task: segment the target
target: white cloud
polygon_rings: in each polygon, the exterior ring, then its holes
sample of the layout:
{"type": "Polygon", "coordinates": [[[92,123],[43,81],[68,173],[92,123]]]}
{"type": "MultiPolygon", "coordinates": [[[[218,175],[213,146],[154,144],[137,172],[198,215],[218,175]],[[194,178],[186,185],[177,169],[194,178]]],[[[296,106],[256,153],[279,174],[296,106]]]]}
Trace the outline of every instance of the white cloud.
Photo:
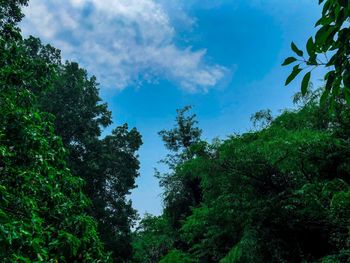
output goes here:
{"type": "Polygon", "coordinates": [[[228,74],[228,69],[222,66],[208,63],[206,57],[206,50],[194,50],[190,47],[180,48],[175,42],[176,32],[169,14],[173,5],[177,13],[175,20],[180,20],[185,25],[192,25],[195,21],[184,13],[180,6],[174,4],[166,6],[160,2],[153,0],[54,0],[47,1],[32,0],[25,10],[26,17],[21,25],[25,34],[31,34],[37,36],[61,49],[65,59],[76,60],[89,70],[89,72],[96,75],[103,86],[114,87],[120,89],[147,81],[155,81],[161,79],[169,80],[190,92],[205,91],[216,86],[228,74]]]}

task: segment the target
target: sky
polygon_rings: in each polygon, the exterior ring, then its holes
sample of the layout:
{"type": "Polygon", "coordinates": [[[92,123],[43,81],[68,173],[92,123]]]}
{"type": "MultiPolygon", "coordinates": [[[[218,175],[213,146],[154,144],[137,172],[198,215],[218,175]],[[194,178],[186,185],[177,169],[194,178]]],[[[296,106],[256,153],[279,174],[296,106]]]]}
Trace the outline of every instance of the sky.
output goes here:
{"type": "Polygon", "coordinates": [[[146,212],[157,215],[162,213],[161,192],[157,180],[154,176],[154,168],[164,169],[158,162],[168,153],[157,133],[163,129],[173,128],[176,109],[189,105],[193,105],[193,112],[197,114],[200,126],[203,130],[203,139],[210,141],[215,138],[225,139],[230,134],[248,132],[252,127],[250,116],[259,110],[271,109],[275,116],[283,109],[292,107],[292,96],[299,89],[297,81],[286,88],[283,84],[291,69],[280,66],[284,59],[291,55],[290,44],[292,40],[300,47],[304,46],[308,37],[315,33],[314,25],[320,15],[320,8],[315,0],[149,0],[31,0],[29,6],[24,9],[25,17],[20,26],[25,36],[33,35],[62,50],[62,56],[64,60],[76,61],[98,79],[102,99],[108,103],[113,115],[114,125],[105,131],[106,135],[113,128],[126,122],[131,127],[136,127],[142,135],[144,144],[138,152],[141,165],[140,174],[137,180],[138,187],[132,191],[131,196],[134,208],[138,210],[141,216],[146,212]]]}

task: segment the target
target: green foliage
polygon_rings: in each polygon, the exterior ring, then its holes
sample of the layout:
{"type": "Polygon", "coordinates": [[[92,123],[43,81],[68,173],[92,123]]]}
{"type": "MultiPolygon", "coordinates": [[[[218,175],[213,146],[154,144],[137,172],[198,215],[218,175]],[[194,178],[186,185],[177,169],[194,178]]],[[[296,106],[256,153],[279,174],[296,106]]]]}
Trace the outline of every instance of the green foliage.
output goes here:
{"type": "Polygon", "coordinates": [[[0,30],[3,34],[6,29],[5,26],[13,26],[20,22],[23,17],[23,15],[21,11],[21,6],[23,6],[27,5],[29,0],[0,0],[0,30]]]}
{"type": "Polygon", "coordinates": [[[268,109],[258,112],[251,117],[255,127],[260,129],[240,135],[235,135],[223,141],[217,141],[211,145],[199,139],[200,132],[194,133],[188,131],[199,131],[195,117],[185,118],[184,114],[188,109],[178,112],[177,123],[174,129],[160,133],[168,149],[175,153],[166,159],[171,172],[159,177],[161,185],[165,188],[163,217],[167,219],[169,230],[174,240],[168,253],[161,262],[186,262],[182,256],[187,256],[195,262],[277,262],[348,262],[350,258],[350,204],[349,200],[350,180],[350,121],[349,24],[350,2],[346,0],[319,0],[323,5],[322,17],[315,25],[320,27],[314,38],[309,38],[306,45],[306,52],[298,48],[294,42],[290,46],[296,57],[289,57],[283,62],[284,66],[293,64],[293,70],[286,80],[287,86],[303,71],[307,70],[301,82],[301,92],[296,95],[294,101],[299,104],[298,110],[286,111],[274,119],[268,109]],[[310,81],[313,69],[320,66],[326,67],[327,72],[324,77],[326,87],[313,91],[310,81]],[[183,142],[193,141],[189,146],[183,142]],[[321,58],[321,54],[326,58],[324,62],[321,58]]]}
{"type": "MultiPolygon", "coordinates": [[[[62,64],[59,50],[49,45],[43,45],[38,38],[30,37],[24,40],[16,26],[23,16],[20,9],[28,0],[0,1],[0,74],[2,127],[4,128],[4,136],[15,136],[7,139],[14,144],[23,144],[23,152],[17,153],[17,149],[12,151],[19,159],[15,162],[9,162],[0,167],[12,170],[13,181],[2,184],[4,192],[12,198],[9,205],[17,209],[29,202],[34,210],[25,212],[36,217],[39,223],[35,230],[25,230],[29,223],[22,218],[30,217],[26,214],[19,214],[17,218],[13,217],[14,224],[31,235],[36,231],[44,236],[34,240],[33,247],[48,250],[44,254],[38,253],[38,260],[50,262],[55,260],[69,262],[108,262],[101,240],[106,248],[113,253],[113,260],[117,262],[124,261],[131,257],[131,228],[136,218],[136,212],[126,197],[135,186],[135,179],[138,175],[139,164],[136,153],[142,142],[140,134],[134,129],[129,129],[126,124],[114,129],[110,135],[101,138],[101,129],[111,124],[111,113],[105,104],[100,101],[98,85],[95,77],[88,77],[88,73],[73,61],[62,64]],[[35,182],[37,176],[42,186],[21,192],[20,187],[21,183],[29,188],[31,182],[35,182]],[[37,136],[29,142],[25,141],[27,133],[37,136]],[[12,105],[14,113],[5,112],[7,105],[12,105]],[[16,199],[12,196],[16,191],[23,194],[16,199]],[[24,161],[22,168],[15,169],[16,165],[24,161]],[[18,110],[22,115],[13,115],[18,110]],[[45,160],[51,157],[50,165],[45,160]],[[34,163],[36,157],[41,163],[34,163]],[[42,144],[42,148],[35,148],[42,144]]],[[[26,247],[32,241],[23,239],[23,244],[18,243],[18,248],[11,243],[6,246],[12,246],[16,251],[4,258],[10,262],[18,249],[18,260],[34,260],[36,253],[26,247]]],[[[14,227],[10,223],[11,218],[1,209],[1,219],[10,227],[14,227]]],[[[1,144],[1,154],[8,154],[6,146],[1,144]]],[[[12,228],[17,240],[22,240],[16,230],[12,228]]],[[[3,236],[2,242],[11,240],[11,236],[3,236]]],[[[1,249],[1,255],[5,253],[5,245],[1,249]]],[[[6,179],[10,173],[0,175],[6,179]]],[[[10,231],[4,228],[4,233],[10,231]]]]}
{"type": "Polygon", "coordinates": [[[40,94],[39,106],[42,110],[52,113],[55,117],[55,131],[62,137],[64,145],[69,151],[69,165],[73,173],[80,176],[86,181],[85,192],[92,201],[93,205],[89,213],[98,220],[101,237],[109,250],[113,252],[115,262],[125,260],[131,256],[131,236],[130,229],[136,217],[136,212],[132,207],[130,202],[126,200],[126,196],[135,185],[135,179],[138,175],[139,164],[136,153],[142,143],[140,135],[135,128],[129,130],[126,124],[113,130],[111,134],[102,139],[100,137],[102,127],[106,127],[111,124],[111,112],[107,109],[107,105],[101,102],[95,77],[88,78],[87,72],[76,63],[67,63],[63,65],[59,64],[58,76],[50,90],[40,94]]]}
{"type": "Polygon", "coordinates": [[[294,66],[292,71],[291,73],[286,80],[285,85],[288,85],[291,81],[295,79],[298,74],[303,70],[301,69],[300,69],[299,65],[295,65],[297,66],[294,66]]]}
{"type": "Polygon", "coordinates": [[[88,192],[94,189],[91,196],[94,205],[92,212],[100,223],[99,228],[102,239],[106,244],[106,248],[114,253],[114,260],[117,262],[124,261],[131,257],[132,253],[131,242],[132,238],[130,229],[136,219],[136,212],[132,207],[131,201],[127,200],[126,195],[130,194],[130,189],[135,187],[135,178],[138,176],[139,162],[135,153],[142,143],[140,134],[135,128],[129,130],[126,124],[113,130],[111,135],[106,136],[100,143],[100,148],[98,152],[95,148],[92,156],[96,157],[86,167],[96,166],[92,168],[88,178],[84,172],[85,176],[89,182],[95,183],[88,188],[88,192]]]}
{"type": "Polygon", "coordinates": [[[138,263],[158,263],[160,259],[164,257],[172,247],[174,244],[174,239],[171,233],[172,231],[165,217],[157,217],[146,214],[142,220],[140,221],[139,225],[134,234],[133,245],[133,262],[138,263]]]}
{"type": "Polygon", "coordinates": [[[201,140],[201,129],[197,127],[196,116],[189,114],[190,107],[179,110],[174,128],[159,133],[170,153],[163,162],[170,167],[167,173],[157,175],[164,190],[164,213],[160,216],[145,215],[134,233],[130,229],[136,219],[136,212],[126,197],[134,187],[139,167],[137,152],[142,142],[139,132],[125,124],[113,130],[111,134],[101,139],[101,129],[111,124],[111,113],[100,98],[97,81],[76,63],[68,62],[62,64],[59,50],[33,37],[23,40],[16,26],[23,16],[19,7],[28,4],[26,0],[0,1],[0,258],[5,262],[124,262],[130,259],[136,263],[195,262],[258,262],[348,262],[350,257],[350,141],[349,40],[348,22],[350,5],[348,0],[319,0],[323,5],[322,18],[315,24],[320,27],[315,37],[308,39],[305,52],[292,43],[291,48],[299,59],[290,56],[282,65],[296,64],[285,84],[290,84],[303,70],[301,64],[312,67],[325,66],[329,69],[325,76],[326,88],[312,92],[310,82],[312,69],[303,76],[301,91],[294,99],[302,103],[297,110],[285,111],[274,119],[268,109],[251,116],[255,126],[260,123],[260,130],[232,136],[223,141],[217,140],[210,144],[201,140]],[[317,103],[330,102],[333,110],[329,111],[317,103]],[[318,56],[323,53],[332,56],[323,63],[318,56]],[[104,247],[111,251],[112,256],[105,252],[104,247]]]}
{"type": "Polygon", "coordinates": [[[350,14],[350,2],[347,0],[320,0],[318,4],[323,4],[322,16],[315,25],[318,29],[314,37],[310,37],[306,46],[307,56],[305,57],[303,52],[292,41],[291,48],[296,54],[298,58],[290,57],[285,60],[282,65],[285,66],[294,63],[298,63],[293,68],[292,72],[287,79],[285,84],[287,85],[303,70],[310,68],[312,69],[305,74],[300,88],[304,96],[307,92],[312,70],[317,67],[325,67],[327,72],[324,76],[325,86],[321,100],[322,103],[326,102],[330,96],[331,107],[337,98],[343,98],[350,106],[350,62],[349,58],[350,54],[349,46],[350,38],[349,20],[350,14]],[[301,64],[305,65],[305,68],[300,68],[301,64]]]}
{"type": "Polygon", "coordinates": [[[189,256],[182,252],[178,250],[171,250],[163,259],[158,262],[161,263],[189,263],[194,262],[189,256]]]}
{"type": "Polygon", "coordinates": [[[60,51],[49,45],[43,45],[39,39],[31,37],[23,41],[25,55],[54,70],[48,72],[39,68],[26,70],[31,79],[45,79],[47,84],[45,89],[32,85],[28,87],[36,96],[36,103],[38,108],[45,112],[51,113],[54,117],[55,133],[62,137],[63,143],[68,152],[67,161],[69,167],[74,175],[82,177],[86,183],[84,187],[84,193],[93,201],[88,213],[98,221],[98,227],[100,236],[108,250],[113,252],[113,259],[118,262],[126,260],[131,257],[132,250],[131,245],[131,227],[136,219],[136,211],[132,208],[131,203],[126,197],[135,186],[135,179],[138,175],[139,163],[136,152],[142,143],[140,134],[134,129],[129,129],[126,124],[116,128],[106,138],[101,138],[101,130],[111,124],[111,114],[106,103],[102,103],[99,94],[98,84],[94,76],[89,77],[87,72],[74,62],[61,63],[60,51]]]}
{"type": "Polygon", "coordinates": [[[43,78],[37,79],[30,79],[28,69],[42,69],[46,66],[39,61],[33,60],[25,56],[25,51],[22,39],[17,36],[14,40],[0,38],[0,62],[2,66],[0,70],[0,212],[0,258],[5,262],[109,262],[109,256],[104,252],[103,245],[98,237],[96,223],[93,218],[85,214],[90,202],[82,192],[84,181],[80,178],[72,175],[66,164],[66,151],[63,146],[61,139],[55,135],[51,115],[39,111],[35,106],[35,96],[29,91],[29,87],[44,87],[48,80],[43,78]]]}
{"type": "Polygon", "coordinates": [[[219,263],[254,263],[263,262],[259,257],[260,251],[259,253],[258,242],[256,235],[256,233],[249,232],[245,232],[243,235],[242,239],[232,248],[224,258],[219,261],[219,263]]]}
{"type": "Polygon", "coordinates": [[[252,115],[250,119],[252,122],[254,127],[265,128],[269,126],[273,120],[272,114],[271,110],[267,109],[269,110],[261,110],[252,115]]]}
{"type": "MultiPolygon", "coordinates": [[[[298,110],[285,111],[273,120],[268,110],[257,113],[252,119],[265,121],[263,129],[233,136],[221,142],[214,142],[212,146],[204,142],[198,142],[187,149],[186,158],[178,159],[171,174],[172,191],[169,191],[167,197],[171,197],[171,204],[184,204],[183,200],[192,196],[191,188],[178,187],[174,182],[180,182],[184,185],[196,178],[201,195],[199,203],[184,203],[188,206],[178,206],[166,204],[163,217],[168,218],[169,233],[177,233],[171,248],[186,254],[195,262],[346,262],[349,258],[349,232],[350,220],[349,207],[350,143],[349,139],[350,109],[344,102],[338,101],[332,113],[318,104],[320,94],[318,90],[307,94],[308,98],[298,110]],[[173,224],[171,215],[179,213],[183,207],[189,207],[178,219],[177,224],[173,224]]],[[[168,260],[180,261],[178,252],[171,252],[164,258],[168,260]]]]}
{"type": "Polygon", "coordinates": [[[177,152],[188,148],[195,143],[199,142],[202,131],[196,126],[197,123],[195,114],[187,116],[192,107],[191,106],[187,106],[182,109],[177,110],[176,125],[174,128],[168,131],[164,130],[160,131],[159,134],[162,138],[166,146],[170,151],[177,152]]]}
{"type": "Polygon", "coordinates": [[[187,106],[182,109],[177,111],[176,123],[173,129],[160,131],[159,134],[162,138],[167,149],[169,149],[171,152],[163,162],[169,167],[170,171],[162,175],[158,173],[156,176],[160,179],[160,185],[165,190],[163,195],[165,206],[165,213],[173,227],[179,228],[179,222],[189,215],[191,207],[198,205],[201,200],[201,191],[199,185],[199,179],[192,168],[194,167],[182,167],[181,164],[189,160],[194,156],[205,152],[205,144],[201,143],[200,137],[202,132],[197,126],[196,114],[190,114],[191,106],[187,106]]]}

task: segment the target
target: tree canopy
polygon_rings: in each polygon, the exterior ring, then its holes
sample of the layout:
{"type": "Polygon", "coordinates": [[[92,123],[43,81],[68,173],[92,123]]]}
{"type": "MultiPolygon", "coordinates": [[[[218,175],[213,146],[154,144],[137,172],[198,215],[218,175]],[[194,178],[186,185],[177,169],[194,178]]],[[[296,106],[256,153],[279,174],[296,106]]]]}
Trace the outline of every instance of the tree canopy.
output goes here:
{"type": "Polygon", "coordinates": [[[142,143],[140,135],[136,129],[129,129],[127,124],[115,128],[109,136],[101,137],[102,129],[112,124],[110,112],[99,96],[98,84],[94,76],[88,78],[88,73],[75,62],[62,63],[60,51],[49,44],[45,45],[36,37],[23,38],[17,24],[23,16],[21,6],[26,5],[28,1],[1,1],[0,5],[1,17],[0,61],[1,67],[1,98],[0,111],[1,131],[0,135],[1,151],[1,176],[0,180],[2,192],[1,207],[2,220],[1,237],[2,248],[0,253],[6,262],[22,261],[27,262],[94,262],[125,261],[131,257],[131,229],[137,216],[127,196],[135,185],[135,179],[138,175],[139,163],[136,153],[142,143]],[[106,248],[111,254],[104,252],[106,248]]]}
{"type": "Polygon", "coordinates": [[[0,0],[0,257],[3,262],[60,262],[209,263],[310,262],[319,263],[341,263],[350,261],[350,101],[349,24],[350,4],[349,0],[319,0],[323,7],[322,16],[316,24],[319,28],[315,36],[308,39],[305,54],[293,42],[291,47],[297,57],[288,57],[282,65],[296,64],[286,81],[288,85],[303,69],[311,69],[303,77],[300,92],[294,96],[295,107],[274,116],[269,108],[252,114],[253,130],[208,142],[202,139],[202,130],[190,105],[178,110],[174,127],[158,132],[169,153],[162,161],[169,168],[163,173],[155,172],[163,191],[163,214],[156,216],[147,214],[136,224],[138,216],[129,199],[129,195],[139,174],[140,164],[137,153],[143,140],[137,129],[125,124],[114,127],[109,134],[104,129],[112,125],[112,113],[100,97],[97,79],[75,62],[70,61],[62,62],[60,50],[32,36],[24,39],[17,25],[23,17],[21,8],[29,3],[25,0],[0,0]],[[312,69],[325,66],[324,87],[314,88],[310,84],[312,69]]]}
{"type": "Polygon", "coordinates": [[[189,148],[199,150],[183,159],[177,159],[171,174],[166,177],[168,181],[164,198],[164,214],[160,217],[147,219],[157,228],[150,231],[137,231],[134,245],[137,253],[151,253],[144,246],[141,251],[139,245],[148,240],[167,240],[162,242],[169,246],[156,250],[162,253],[162,260],[159,254],[157,259],[150,262],[211,262],[346,262],[350,257],[349,237],[350,215],[350,204],[349,200],[350,188],[350,149],[349,145],[350,107],[345,103],[336,105],[334,112],[330,112],[318,104],[320,91],[316,90],[305,104],[294,110],[287,110],[265,125],[258,130],[232,136],[228,139],[210,144],[199,141],[189,148]],[[184,200],[194,200],[190,186],[195,177],[201,197],[197,202],[184,202],[184,200]],[[157,222],[163,222],[162,227],[158,226],[157,222]]]}
{"type": "Polygon", "coordinates": [[[90,202],[83,192],[84,181],[79,177],[72,175],[66,163],[67,152],[63,146],[61,138],[54,133],[53,116],[42,112],[36,107],[36,97],[29,89],[34,88],[44,89],[48,80],[44,77],[37,79],[31,78],[31,73],[41,69],[52,73],[52,69],[45,64],[26,56],[25,45],[18,31],[13,30],[11,38],[0,36],[0,168],[0,224],[0,256],[3,262],[97,262],[101,260],[109,263],[109,258],[97,233],[97,223],[91,216],[87,215],[86,210],[90,202]]]}

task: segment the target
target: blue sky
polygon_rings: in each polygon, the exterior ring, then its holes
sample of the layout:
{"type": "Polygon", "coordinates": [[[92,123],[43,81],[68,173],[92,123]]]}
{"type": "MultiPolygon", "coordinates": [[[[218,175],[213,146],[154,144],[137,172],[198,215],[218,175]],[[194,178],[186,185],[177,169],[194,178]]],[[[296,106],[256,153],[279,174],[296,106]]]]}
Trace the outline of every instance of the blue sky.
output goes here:
{"type": "Polygon", "coordinates": [[[139,152],[141,164],[140,176],[137,181],[138,188],[133,191],[131,196],[134,206],[142,216],[145,212],[160,214],[162,209],[161,202],[161,190],[154,176],[154,168],[160,166],[157,162],[165,156],[167,152],[157,134],[159,130],[171,128],[175,117],[176,110],[186,105],[193,105],[203,131],[203,138],[209,141],[216,137],[224,138],[235,132],[245,132],[251,128],[250,115],[256,111],[269,108],[276,114],[282,109],[292,106],[291,97],[298,89],[297,83],[286,88],[283,83],[290,70],[280,66],[283,59],[291,54],[289,47],[291,41],[295,41],[301,47],[315,30],[313,26],[320,13],[317,1],[307,0],[239,0],[233,1],[181,0],[33,0],[25,10],[26,17],[21,25],[24,34],[38,36],[45,42],[50,43],[61,50],[64,59],[77,61],[92,74],[97,76],[100,85],[102,100],[107,101],[113,113],[114,126],[127,122],[132,127],[136,127],[142,133],[144,144],[139,152]]]}

